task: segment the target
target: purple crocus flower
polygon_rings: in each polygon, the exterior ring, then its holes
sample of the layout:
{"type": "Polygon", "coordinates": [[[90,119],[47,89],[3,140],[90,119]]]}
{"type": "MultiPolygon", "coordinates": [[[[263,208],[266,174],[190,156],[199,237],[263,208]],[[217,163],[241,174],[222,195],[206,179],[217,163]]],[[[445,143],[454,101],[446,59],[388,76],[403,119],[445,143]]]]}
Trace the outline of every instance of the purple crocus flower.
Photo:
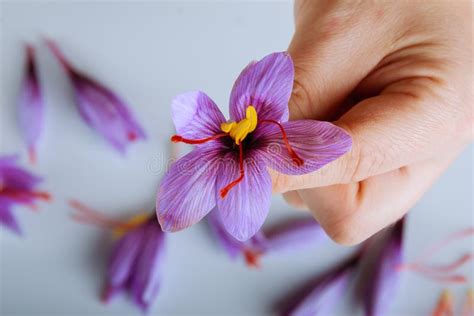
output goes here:
{"type": "Polygon", "coordinates": [[[113,249],[108,265],[105,285],[101,298],[103,302],[107,303],[122,291],[127,290],[135,303],[142,311],[146,312],[154,301],[161,285],[164,258],[166,254],[165,235],[160,228],[156,218],[153,213],[140,213],[125,221],[117,220],[89,207],[77,200],[70,200],[69,204],[77,212],[71,215],[76,222],[92,225],[112,231],[114,237],[118,239],[113,249]]]}
{"type": "Polygon", "coordinates": [[[36,209],[36,200],[50,200],[51,198],[48,192],[34,190],[37,184],[41,182],[41,178],[23,169],[16,165],[16,156],[4,156],[0,158],[0,224],[18,234],[21,233],[20,228],[12,213],[12,209],[14,205],[18,204],[27,206],[33,209],[36,209]]]}
{"type": "Polygon", "coordinates": [[[365,295],[363,303],[365,315],[370,316],[376,316],[383,315],[390,305],[393,300],[394,295],[398,286],[399,272],[399,267],[402,263],[402,248],[404,219],[400,219],[392,228],[383,246],[374,261],[374,266],[371,272],[371,277],[367,281],[365,295]]]}
{"type": "Polygon", "coordinates": [[[266,237],[266,245],[265,249],[262,249],[264,253],[273,252],[292,251],[303,248],[309,245],[314,244],[323,240],[329,240],[329,239],[323,229],[313,217],[305,217],[303,218],[298,218],[285,220],[276,225],[264,230],[264,234],[266,237]]]}
{"type": "Polygon", "coordinates": [[[354,274],[354,272],[360,261],[361,257],[361,252],[359,251],[338,265],[327,272],[310,281],[297,291],[288,299],[283,303],[284,307],[283,315],[302,316],[328,315],[331,311],[340,301],[344,293],[347,289],[350,281],[354,274]]]}
{"type": "Polygon", "coordinates": [[[207,221],[211,230],[220,246],[226,251],[230,258],[234,259],[241,255],[245,258],[246,264],[250,267],[259,267],[259,257],[262,250],[266,248],[267,240],[264,234],[260,231],[259,231],[247,241],[239,241],[227,232],[223,225],[220,212],[216,209],[215,209],[209,213],[207,217],[207,221]]]}
{"type": "Polygon", "coordinates": [[[76,100],[76,104],[81,116],[89,126],[97,131],[117,150],[122,153],[125,153],[127,146],[131,143],[140,139],[146,139],[144,130],[139,124],[123,100],[108,88],[78,70],[67,60],[54,42],[50,40],[45,41],[61,64],[69,77],[74,89],[76,100]]]}
{"type": "Polygon", "coordinates": [[[25,142],[27,144],[29,159],[33,165],[36,161],[36,146],[41,136],[44,122],[44,102],[42,93],[40,88],[39,81],[35,59],[35,52],[33,46],[28,44],[25,46],[26,52],[26,70],[21,88],[18,109],[18,118],[20,127],[22,131],[25,142]]]}
{"type": "Polygon", "coordinates": [[[172,137],[172,141],[198,145],[194,150],[176,162],[167,173],[162,181],[157,200],[157,216],[164,231],[177,231],[190,226],[199,221],[216,206],[221,215],[226,230],[238,240],[243,241],[248,239],[260,229],[269,211],[271,192],[271,180],[267,167],[286,174],[295,175],[313,172],[341,156],[351,148],[351,138],[344,130],[328,122],[310,120],[288,121],[288,103],[293,86],[294,72],[292,61],[288,53],[273,53],[259,61],[250,63],[242,72],[235,83],[230,96],[230,115],[231,121],[227,121],[217,106],[205,93],[198,91],[185,93],[176,97],[172,103],[173,120],[178,134],[172,137]]]}
{"type": "Polygon", "coordinates": [[[243,255],[247,264],[252,267],[259,267],[260,257],[265,254],[274,253],[290,252],[316,243],[327,237],[320,225],[311,217],[285,220],[267,229],[260,230],[252,237],[246,241],[239,241],[229,234],[223,225],[220,213],[215,209],[208,214],[207,219],[208,223],[218,242],[226,251],[233,260],[239,255],[243,255]]]}
{"type": "Polygon", "coordinates": [[[155,216],[151,216],[149,220],[125,233],[118,241],[114,247],[112,254],[109,261],[106,284],[102,298],[105,303],[111,299],[119,292],[125,289],[128,290],[135,304],[145,312],[146,312],[157,296],[161,284],[163,268],[163,263],[165,255],[165,235],[160,229],[155,216]]]}

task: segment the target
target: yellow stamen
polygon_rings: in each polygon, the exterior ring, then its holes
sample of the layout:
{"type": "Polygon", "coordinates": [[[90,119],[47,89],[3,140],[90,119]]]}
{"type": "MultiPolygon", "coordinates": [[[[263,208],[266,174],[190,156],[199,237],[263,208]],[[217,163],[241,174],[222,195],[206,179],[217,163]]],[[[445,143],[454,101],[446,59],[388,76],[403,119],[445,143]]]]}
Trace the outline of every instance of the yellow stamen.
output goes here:
{"type": "Polygon", "coordinates": [[[141,213],[143,214],[139,214],[132,217],[128,220],[122,225],[117,226],[113,231],[113,237],[117,239],[121,237],[129,231],[133,229],[147,221],[150,217],[150,213],[141,213]]]}
{"type": "Polygon", "coordinates": [[[257,113],[255,109],[252,105],[249,105],[246,110],[246,117],[238,122],[226,122],[221,124],[221,130],[226,133],[235,140],[235,142],[238,146],[247,136],[247,135],[255,130],[257,126],[257,113]]]}

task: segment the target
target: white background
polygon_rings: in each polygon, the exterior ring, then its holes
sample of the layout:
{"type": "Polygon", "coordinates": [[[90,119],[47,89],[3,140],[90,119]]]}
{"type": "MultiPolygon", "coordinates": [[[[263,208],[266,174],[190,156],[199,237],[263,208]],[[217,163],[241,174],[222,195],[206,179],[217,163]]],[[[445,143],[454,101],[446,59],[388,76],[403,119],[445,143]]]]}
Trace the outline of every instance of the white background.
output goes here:
{"type": "MultiPolygon", "coordinates": [[[[24,59],[23,42],[28,40],[37,47],[42,86],[47,99],[47,123],[43,142],[38,154],[40,163],[33,170],[46,178],[43,186],[54,194],[54,203],[42,205],[39,214],[19,207],[14,210],[24,231],[21,238],[1,229],[0,298],[2,315],[127,315],[140,313],[122,296],[106,307],[98,299],[110,244],[107,233],[71,221],[67,199],[76,198],[110,214],[119,216],[153,208],[156,188],[161,175],[160,163],[168,154],[168,136],[173,133],[169,104],[173,96],[184,91],[198,89],[206,91],[226,113],[229,91],[240,70],[252,59],[258,59],[271,52],[285,50],[293,32],[292,3],[246,2],[221,3],[171,2],[167,3],[124,1],[110,2],[78,1],[72,3],[1,1],[1,153],[22,153],[22,162],[26,165],[25,152],[16,122],[16,103],[24,59]],[[148,141],[133,145],[125,158],[120,156],[80,119],[72,99],[72,92],[64,74],[41,40],[44,35],[55,39],[73,63],[115,90],[128,101],[149,135],[148,141]]],[[[199,224],[188,230],[169,236],[165,278],[153,311],[160,314],[177,315],[270,314],[279,298],[305,280],[330,266],[350,250],[330,242],[295,254],[267,257],[260,271],[247,269],[240,261],[231,262],[210,238],[205,225],[199,224]]],[[[405,252],[408,259],[448,233],[472,225],[472,148],[463,154],[414,208],[408,220],[405,252]]],[[[393,301],[391,315],[425,315],[430,312],[443,286],[411,273],[404,273],[402,286],[393,301]]],[[[298,214],[286,206],[279,196],[275,196],[268,222],[298,214]]],[[[472,244],[466,242],[461,247],[447,250],[439,259],[449,261],[472,244]]],[[[456,305],[460,305],[468,285],[448,287],[456,293],[456,305]]],[[[350,304],[340,304],[337,310],[340,315],[352,314],[350,304]]],[[[472,270],[466,269],[472,281],[472,270]]]]}

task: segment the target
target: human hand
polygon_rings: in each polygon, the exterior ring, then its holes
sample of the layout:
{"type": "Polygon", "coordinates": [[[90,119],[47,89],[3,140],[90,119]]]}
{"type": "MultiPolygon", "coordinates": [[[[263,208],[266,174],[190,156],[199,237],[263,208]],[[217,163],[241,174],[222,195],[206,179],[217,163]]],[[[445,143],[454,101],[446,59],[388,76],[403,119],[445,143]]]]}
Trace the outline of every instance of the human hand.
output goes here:
{"type": "Polygon", "coordinates": [[[470,1],[415,1],[357,2],[300,0],[295,3],[295,33],[288,50],[295,64],[295,79],[293,95],[289,103],[290,119],[308,119],[329,120],[344,128],[353,138],[353,149],[344,156],[314,173],[301,176],[290,176],[272,172],[274,191],[283,193],[287,201],[294,206],[309,209],[332,239],[343,244],[359,243],[403,216],[416,202],[473,138],[472,9],[470,1]]]}

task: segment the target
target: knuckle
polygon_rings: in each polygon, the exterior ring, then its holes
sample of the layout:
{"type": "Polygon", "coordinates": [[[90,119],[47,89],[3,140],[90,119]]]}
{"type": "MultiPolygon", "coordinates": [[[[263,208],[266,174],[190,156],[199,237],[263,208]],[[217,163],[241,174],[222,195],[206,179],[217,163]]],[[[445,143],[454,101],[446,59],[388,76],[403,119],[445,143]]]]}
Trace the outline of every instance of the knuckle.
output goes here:
{"type": "Polygon", "coordinates": [[[369,237],[360,229],[361,225],[356,216],[347,216],[347,217],[335,223],[329,225],[325,227],[323,227],[330,238],[335,242],[341,245],[350,246],[358,244],[362,242],[369,237]]]}

